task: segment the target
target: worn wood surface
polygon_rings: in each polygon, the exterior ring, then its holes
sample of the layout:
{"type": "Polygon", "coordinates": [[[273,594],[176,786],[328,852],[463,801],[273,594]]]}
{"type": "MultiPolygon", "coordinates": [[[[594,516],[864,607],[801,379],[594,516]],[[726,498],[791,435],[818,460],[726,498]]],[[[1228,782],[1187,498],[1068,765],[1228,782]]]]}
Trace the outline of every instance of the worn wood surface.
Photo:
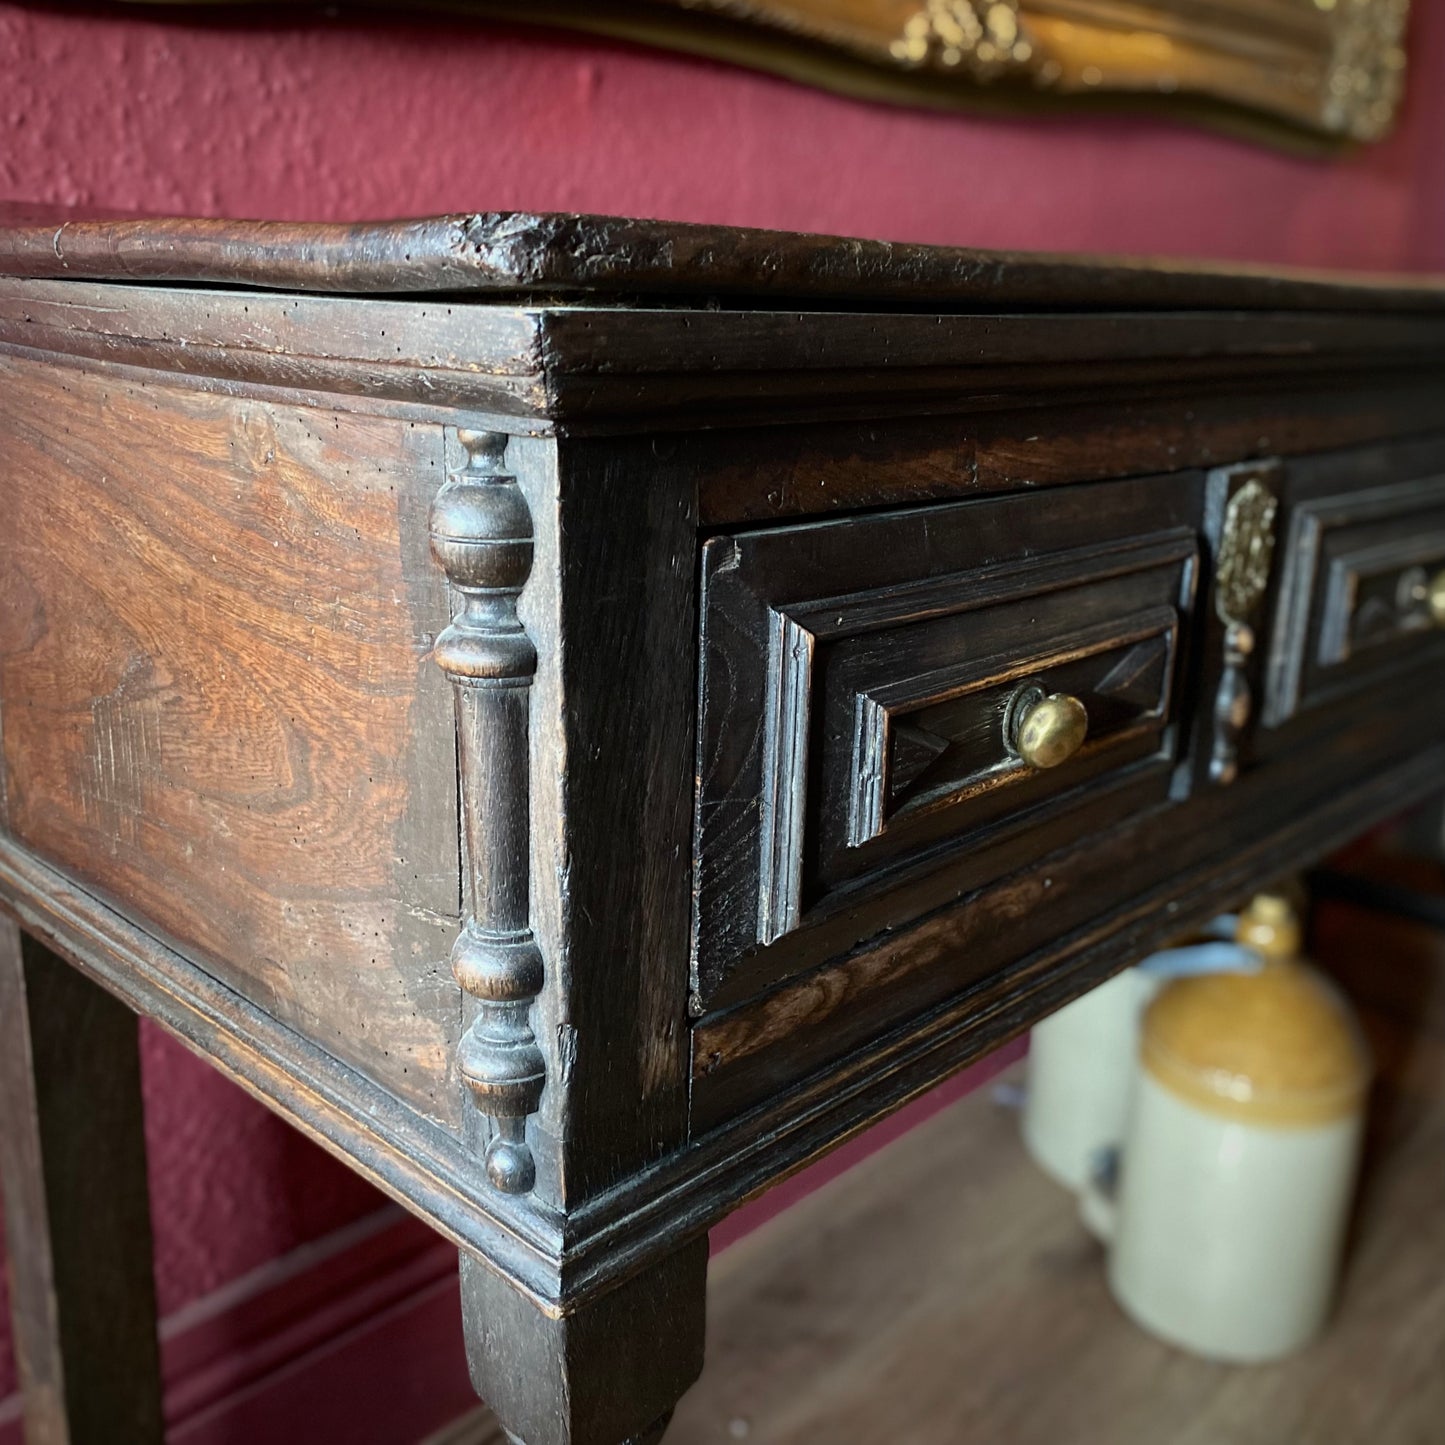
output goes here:
{"type": "Polygon", "coordinates": [[[0,913],[0,1179],[3,1183],[5,1239],[15,1350],[23,1395],[27,1445],[160,1445],[162,1438],[160,1375],[136,1017],[126,1007],[19,930],[10,916],[0,913]]]}
{"type": "MultiPolygon", "coordinates": [[[[853,885],[831,898],[823,891],[829,855],[819,835],[829,816],[826,798],[795,807],[813,831],[802,927],[764,948],[739,931],[760,915],[745,902],[716,906],[730,886],[741,894],[773,851],[757,829],[768,815],[762,777],[769,649],[764,623],[744,609],[712,604],[703,676],[704,751],[700,797],[715,808],[699,819],[699,962],[706,1012],[694,1030],[694,1129],[706,1128],[902,1022],[970,989],[990,991],[1033,950],[1088,931],[1122,878],[1134,897],[1167,890],[1189,870],[1209,869],[1211,859],[1309,846],[1302,815],[1336,809],[1340,786],[1368,786],[1372,774],[1436,734],[1430,719],[1445,699],[1439,631],[1394,608],[1403,564],[1386,567],[1392,635],[1355,665],[1336,668],[1328,703],[1298,717],[1268,717],[1252,702],[1235,743],[1245,774],[1229,789],[1208,776],[1219,743],[1212,718],[1227,666],[1211,583],[1182,625],[1192,657],[1179,680],[1177,705],[1186,736],[1183,767],[1163,795],[1112,819],[1085,787],[1076,794],[1077,818],[1045,815],[1020,838],[1003,834],[952,862],[938,847],[883,888],[853,885]],[[718,988],[717,936],[727,940],[725,988],[718,988]],[[705,928],[719,918],[727,931],[710,938],[705,928]],[[707,724],[710,710],[737,735],[707,724]],[[988,878],[1007,875],[997,888],[978,891],[988,878]],[[920,918],[912,930],[896,929],[903,917],[920,918]],[[718,704],[708,702],[716,671],[718,704]],[[774,987],[750,1004],[745,995],[774,987]],[[762,809],[745,806],[762,792],[762,809]]],[[[1404,533],[1427,563],[1439,550],[1438,475],[1445,455],[1437,438],[1418,438],[1277,463],[1279,559],[1250,618],[1270,641],[1255,648],[1254,693],[1267,656],[1290,657],[1318,647],[1319,597],[1309,627],[1288,625],[1292,613],[1275,595],[1291,574],[1291,548],[1318,500],[1349,493],[1350,516],[1384,515],[1391,548],[1404,533]]],[[[706,595],[721,599],[755,590],[788,617],[813,596],[828,542],[918,518],[929,529],[926,544],[864,548],[845,570],[855,589],[894,567],[915,586],[950,566],[949,517],[974,515],[967,507],[900,512],[891,517],[743,535],[706,595]],[[777,583],[752,581],[759,558],[791,539],[799,540],[777,583]]],[[[1064,490],[1044,514],[1010,524],[1034,556],[1051,526],[1082,538],[1108,518],[1082,486],[1064,490]]],[[[826,780],[830,739],[816,724],[807,755],[809,792],[826,780]]],[[[953,649],[961,664],[977,665],[974,637],[986,634],[986,613],[975,613],[953,649]]],[[[1207,551],[1212,526],[1198,495],[1179,499],[1207,551]]],[[[826,617],[830,628],[867,603],[867,591],[837,598],[826,617]]],[[[1030,616],[1050,639],[1065,633],[1041,598],[1030,616]]],[[[1144,510],[1161,519],[1168,494],[1156,486],[1144,510]]],[[[1028,626],[1004,657],[1028,656],[1028,626]]],[[[987,529],[968,529],[969,545],[987,546],[987,529]]],[[[1377,526],[1360,543],[1380,543],[1377,526]]]]}
{"type": "Polygon", "coordinates": [[[0,343],[27,353],[77,356],[144,373],[158,371],[184,377],[187,387],[226,392],[241,384],[265,388],[277,399],[314,405],[317,392],[350,409],[385,407],[393,414],[435,421],[435,406],[447,403],[540,418],[547,407],[538,318],[516,306],[470,305],[449,298],[405,302],[374,298],[95,284],[84,282],[8,278],[0,284],[0,343]]]}
{"type": "MultiPolygon", "coordinates": [[[[1242,820],[1222,858],[1170,874],[1122,907],[1053,936],[1035,951],[968,984],[969,951],[990,942],[1001,949],[1026,921],[1031,928],[1044,926],[1037,906],[1008,911],[1007,900],[1035,905],[1051,896],[1047,872],[1034,872],[1020,896],[1001,889],[981,896],[1004,911],[980,918],[973,933],[966,909],[949,911],[917,933],[938,978],[950,990],[948,1003],[920,1010],[903,1005],[908,1021],[878,1034],[872,1016],[892,1005],[886,982],[890,965],[907,956],[908,935],[859,956],[870,968],[858,995],[836,977],[814,981],[797,996],[826,1015],[836,1006],[851,1019],[846,1029],[812,1033],[786,1014],[778,1020],[778,1037],[744,1034],[744,1043],[760,1045],[751,1065],[726,1072],[727,1088],[694,1088],[696,1134],[689,1145],[612,1195],[583,1205],[569,1220],[577,1238],[569,1256],[569,1278],[576,1288],[625,1262],[651,1259],[657,1242],[708,1227],[728,1212],[728,1201],[747,1197],[850,1137],[1062,1004],[1185,929],[1203,923],[1264,880],[1301,867],[1358,833],[1362,819],[1382,819],[1438,788],[1445,771],[1445,747],[1422,747],[1408,762],[1373,769],[1367,780],[1334,793],[1330,800],[1261,835],[1242,820]],[[828,1061],[830,1050],[849,1027],[870,1044],[828,1061]]],[[[1114,855],[1113,871],[1137,872],[1143,852],[1114,855]]],[[[1167,860],[1177,836],[1154,843],[1154,855],[1167,860]]]]}
{"type": "Polygon", "coordinates": [[[665,467],[646,438],[561,443],[555,524],[560,631],[548,647],[558,663],[551,741],[537,772],[554,774],[549,791],[564,831],[551,833],[553,873],[563,928],[552,1016],[563,1031],[567,1091],[556,1119],[570,1209],[605,1192],[680,1147],[686,1138],[689,1085],[686,954],[692,906],[691,835],[695,733],[697,620],[694,498],[688,488],[668,486],[665,467]],[[619,539],[615,548],[594,545],[603,532],[619,539]]]}
{"type": "Polygon", "coordinates": [[[656,1445],[679,1396],[694,1382],[703,1364],[707,1239],[696,1237],[605,1294],[561,1319],[544,1317],[487,1268],[464,1257],[461,1265],[462,1311],[473,1384],[513,1437],[527,1445],[656,1445]]]}
{"type": "Polygon", "coordinates": [[[492,1261],[520,1290],[545,1308],[562,1298],[562,1231],[555,1219],[497,1194],[485,1181],[473,1152],[451,1130],[429,1122],[401,1099],[225,984],[64,874],[0,833],[0,894],[31,935],[42,939],[75,967],[161,1027],[398,1202],[413,1210],[454,1243],[492,1261]]]}
{"type": "MultiPolygon", "coordinates": [[[[908,1018],[916,1034],[932,1010],[973,1011],[975,1028],[1003,1028],[993,1009],[1028,980],[1062,982],[1064,956],[1082,957],[1116,931],[1116,960],[1127,958],[1127,921],[1169,903],[1173,914],[1197,886],[1213,894],[1223,879],[1237,879],[1236,888],[1307,862],[1432,788],[1445,765],[1435,724],[1404,709],[1409,684],[1397,682],[1398,726],[1371,723],[1341,729],[1233,785],[1193,799],[1186,812],[1163,804],[1063,848],[1013,874],[995,888],[972,894],[927,916],[911,929],[880,933],[871,947],[856,949],[749,1002],[701,1019],[694,1031],[694,1126],[700,1132],[756,1105],[861,1048],[887,1055],[896,1029],[908,1018]],[[1385,759],[1411,754],[1415,761],[1392,769],[1385,759]],[[1129,902],[1103,905],[1126,891],[1129,902]]],[[[1163,937],[1171,919],[1154,914],[1163,937]]],[[[848,926],[863,931],[867,920],[854,916],[848,926]]]]}
{"type": "Polygon", "coordinates": [[[455,768],[447,684],[425,657],[447,612],[440,579],[425,556],[425,509],[442,473],[440,430],[115,381],[99,372],[0,361],[0,463],[5,473],[6,532],[0,543],[0,683],[8,829],[14,836],[198,956],[215,975],[438,1120],[458,1117],[452,1068],[460,1008],[445,956],[458,922],[455,768]]]}
{"type": "Polygon", "coordinates": [[[1177,308],[1445,309],[1445,286],[1429,280],[1189,262],[973,250],[605,216],[495,212],[352,224],[153,218],[82,219],[60,208],[42,217],[28,206],[8,225],[0,214],[0,274],[103,279],[221,282],[267,288],[360,292],[619,293],[658,296],[765,296],[858,304],[1106,307],[1120,303],[1177,308]]]}
{"type": "Polygon", "coordinates": [[[1429,430],[1438,424],[1442,374],[1421,371],[1318,380],[1306,392],[1280,386],[1192,388],[1185,404],[1177,393],[1143,397],[1136,390],[1099,404],[1036,397],[1032,405],[964,416],[898,417],[886,421],[846,419],[780,428],[738,428],[659,439],[673,476],[695,478],[702,523],[707,528],[844,513],[863,508],[910,504],[1013,490],[1212,466],[1254,456],[1307,453],[1429,430]]]}
{"type": "Polygon", "coordinates": [[[238,383],[275,389],[278,400],[319,392],[354,410],[367,403],[411,418],[429,403],[497,416],[503,429],[530,432],[678,431],[727,423],[888,420],[890,432],[914,415],[977,418],[964,456],[1007,458],[1011,427],[982,419],[1024,411],[1023,454],[1034,466],[1060,465],[1059,445],[1078,456],[1079,476],[1099,475],[1098,448],[1129,446],[1180,467],[1189,449],[1224,445],[1219,429],[1229,427],[1255,453],[1276,430],[1287,445],[1301,407],[1322,419],[1307,446],[1368,423],[1353,396],[1339,418],[1317,393],[1362,388],[1369,372],[1390,387],[1389,410],[1406,417],[1422,386],[1438,386],[1445,367],[1445,319],[1431,311],[1152,311],[1123,303],[1115,310],[946,314],[939,302],[927,311],[769,309],[766,296],[735,310],[639,307],[600,297],[568,306],[550,297],[486,303],[453,296],[416,299],[239,292],[12,277],[0,281],[0,343],[30,353],[72,354],[133,369],[182,375],[190,386],[223,391],[238,383]],[[1044,404],[1096,414],[1064,423],[1038,416],[1044,404]],[[1140,412],[1165,401],[1176,405],[1139,432],[1140,412]],[[1212,414],[1221,395],[1248,409],[1212,414]],[[1293,387],[1294,413],[1270,402],[1293,387]]]}

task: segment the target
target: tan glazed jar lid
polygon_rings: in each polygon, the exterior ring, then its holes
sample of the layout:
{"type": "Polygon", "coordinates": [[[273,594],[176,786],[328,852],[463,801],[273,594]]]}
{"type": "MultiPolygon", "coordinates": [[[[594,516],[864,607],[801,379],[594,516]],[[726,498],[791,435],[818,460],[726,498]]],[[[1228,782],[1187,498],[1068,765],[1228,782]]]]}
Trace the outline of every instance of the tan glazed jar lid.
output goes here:
{"type": "Polygon", "coordinates": [[[1369,1078],[1368,1056],[1359,1028],[1346,1000],[1319,972],[1297,958],[1301,934],[1295,912],[1281,898],[1262,894],[1241,917],[1236,938],[1264,955],[1264,966],[1254,974],[1223,973],[1177,979],[1160,991],[1144,1016],[1142,1065],[1162,1086],[1199,1108],[1260,1125],[1299,1126],[1322,1124],[1350,1114],[1360,1106],[1369,1078]]]}

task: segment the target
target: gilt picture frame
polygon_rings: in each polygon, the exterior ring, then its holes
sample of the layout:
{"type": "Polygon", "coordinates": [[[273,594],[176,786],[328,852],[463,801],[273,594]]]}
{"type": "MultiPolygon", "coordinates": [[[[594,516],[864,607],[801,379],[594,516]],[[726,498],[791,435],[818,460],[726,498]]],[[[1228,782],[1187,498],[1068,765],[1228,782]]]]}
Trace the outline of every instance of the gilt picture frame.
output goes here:
{"type": "MultiPolygon", "coordinates": [[[[858,96],[935,106],[1038,109],[1070,104],[1143,105],[1267,133],[1355,144],[1380,140],[1392,129],[1403,95],[1410,0],[431,0],[426,9],[549,26],[562,26],[713,56],[858,96]]],[[[370,7],[415,12],[417,6],[371,0],[370,7]]]]}
{"type": "Polygon", "coordinates": [[[1161,101],[1200,99],[1342,141],[1367,142],[1382,139],[1392,127],[1404,89],[1409,0],[640,0],[633,5],[577,5],[580,23],[601,29],[647,29],[656,38],[708,46],[844,89],[869,89],[856,67],[862,64],[893,80],[882,89],[932,103],[976,99],[985,92],[1027,103],[1029,97],[1133,96],[1161,101]]]}

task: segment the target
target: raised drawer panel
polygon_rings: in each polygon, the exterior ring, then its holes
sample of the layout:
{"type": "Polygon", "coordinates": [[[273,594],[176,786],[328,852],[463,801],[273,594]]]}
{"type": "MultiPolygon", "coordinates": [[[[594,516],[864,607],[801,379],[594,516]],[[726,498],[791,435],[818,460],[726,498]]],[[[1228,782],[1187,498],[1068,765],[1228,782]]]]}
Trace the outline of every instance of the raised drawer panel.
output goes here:
{"type": "Polygon", "coordinates": [[[1333,478],[1327,464],[1299,467],[1274,627],[1263,720],[1269,726],[1279,726],[1298,716],[1361,693],[1375,683],[1413,676],[1420,680],[1441,678],[1445,662],[1445,455],[1436,447],[1436,455],[1403,462],[1395,475],[1428,466],[1427,473],[1367,486],[1357,458],[1346,458],[1333,478]]]}
{"type": "Polygon", "coordinates": [[[1199,479],[1192,475],[1091,485],[1054,498],[1004,497],[710,539],[703,553],[703,645],[694,1002],[704,1008],[812,963],[841,936],[827,921],[900,883],[935,877],[942,892],[981,885],[1004,870],[1167,794],[1177,752],[1176,689],[1197,580],[1199,479]],[[1024,723],[1046,698],[1068,704],[1083,736],[1045,764],[1030,747],[1024,723]]]}
{"type": "Polygon", "coordinates": [[[451,1118],[456,1091],[448,1083],[461,1009],[446,957],[458,924],[458,841],[451,702],[444,676],[428,659],[433,631],[448,614],[441,578],[426,560],[426,508],[441,471],[441,429],[100,375],[83,369],[0,358],[0,742],[4,742],[0,821],[14,837],[156,931],[220,979],[432,1116],[451,1118]]]}

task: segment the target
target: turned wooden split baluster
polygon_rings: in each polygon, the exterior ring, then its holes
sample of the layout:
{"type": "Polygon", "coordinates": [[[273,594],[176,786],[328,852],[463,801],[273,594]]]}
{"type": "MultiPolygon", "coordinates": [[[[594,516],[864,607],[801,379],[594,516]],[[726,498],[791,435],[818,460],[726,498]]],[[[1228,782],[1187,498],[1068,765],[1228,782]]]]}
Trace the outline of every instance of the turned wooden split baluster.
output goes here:
{"type": "Polygon", "coordinates": [[[431,550],[462,602],[451,623],[438,638],[433,656],[455,685],[467,899],[466,919],[450,955],[455,978],[475,1005],[459,1051],[459,1068],[479,1114],[487,1176],[495,1188],[510,1194],[527,1194],[535,1185],[535,1163],[526,1139],[526,1119],[537,1110],[545,1081],[545,1063],[529,1021],[529,1011],[544,981],[543,959],[529,924],[529,857],[528,707],[538,656],[517,615],[517,601],[533,565],[532,519],[515,477],[503,470],[506,435],[463,429],[456,434],[467,458],[441,489],[430,512],[431,550]]]}
{"type": "Polygon", "coordinates": [[[1223,668],[1214,706],[1215,733],[1209,773],[1211,781],[1223,785],[1232,784],[1238,776],[1240,742],[1253,715],[1254,703],[1248,672],[1255,646],[1253,630],[1245,623],[1231,621],[1224,632],[1223,668]]]}

